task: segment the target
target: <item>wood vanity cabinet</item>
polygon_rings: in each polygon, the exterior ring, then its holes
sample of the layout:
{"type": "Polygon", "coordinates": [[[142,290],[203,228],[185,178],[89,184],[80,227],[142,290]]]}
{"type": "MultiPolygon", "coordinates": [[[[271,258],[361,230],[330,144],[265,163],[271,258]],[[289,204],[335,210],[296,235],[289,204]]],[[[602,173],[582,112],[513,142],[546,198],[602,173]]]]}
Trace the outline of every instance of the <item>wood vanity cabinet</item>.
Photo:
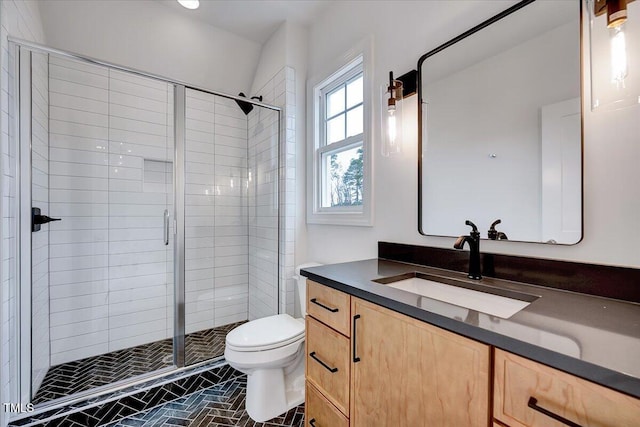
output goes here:
{"type": "Polygon", "coordinates": [[[630,397],[541,364],[496,348],[491,356],[491,347],[320,284],[308,280],[306,330],[306,425],[317,427],[455,426],[530,427],[640,427],[640,399],[630,397]],[[493,394],[490,386],[493,381],[493,394]]]}
{"type": "Polygon", "coordinates": [[[329,427],[342,424],[346,419],[351,426],[488,426],[490,422],[490,378],[490,347],[333,289],[308,281],[307,304],[306,378],[307,386],[306,425],[329,427]],[[345,307],[345,296],[350,305],[345,307]]]}
{"type": "Polygon", "coordinates": [[[352,297],[352,326],[351,409],[350,414],[351,426],[488,426],[490,421],[489,404],[490,379],[490,347],[360,299],[352,297]]]}
{"type": "Polygon", "coordinates": [[[495,353],[494,396],[494,418],[510,427],[564,427],[568,426],[595,427],[640,427],[640,400],[614,391],[590,382],[516,355],[497,349],[495,353]]]}

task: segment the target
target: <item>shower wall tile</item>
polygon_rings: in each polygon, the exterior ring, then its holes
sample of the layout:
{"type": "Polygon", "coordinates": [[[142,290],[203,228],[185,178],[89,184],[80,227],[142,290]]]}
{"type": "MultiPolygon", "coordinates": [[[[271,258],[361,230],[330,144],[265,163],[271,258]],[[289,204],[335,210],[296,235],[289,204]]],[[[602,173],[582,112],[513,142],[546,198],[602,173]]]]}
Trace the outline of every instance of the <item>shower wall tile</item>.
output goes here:
{"type": "Polygon", "coordinates": [[[247,120],[235,101],[188,89],[186,103],[186,197],[186,230],[185,290],[186,296],[186,332],[189,333],[247,319],[248,289],[248,273],[247,266],[248,246],[246,189],[244,185],[247,174],[247,120]]]}
{"type": "Polygon", "coordinates": [[[109,130],[109,261],[109,351],[115,351],[167,338],[171,331],[173,308],[168,302],[173,300],[173,240],[171,231],[168,246],[164,241],[164,211],[173,212],[173,110],[173,88],[163,82],[110,70],[109,75],[109,93],[115,95],[115,101],[110,97],[109,130]],[[112,179],[118,181],[111,187],[112,179]],[[165,312],[161,319],[159,312],[165,312]]]}
{"type": "MultiPolygon", "coordinates": [[[[50,362],[49,333],[49,234],[45,231],[32,234],[32,293],[31,297],[32,341],[31,367],[32,371],[32,389],[37,391],[48,370],[50,362]]],[[[49,152],[48,147],[49,119],[50,115],[48,93],[48,69],[47,56],[43,54],[33,53],[32,59],[32,203],[41,209],[44,215],[49,212],[49,185],[48,181],[49,167],[49,152]]]]}
{"type": "Polygon", "coordinates": [[[165,338],[172,333],[172,262],[171,245],[165,246],[163,240],[163,215],[165,208],[172,212],[173,110],[173,90],[168,84],[66,59],[51,57],[50,62],[50,181],[51,213],[63,217],[63,221],[51,226],[51,331],[52,365],[165,338]]]}
{"type": "MultiPolygon", "coordinates": [[[[18,309],[16,263],[17,216],[16,195],[16,158],[17,146],[15,140],[10,140],[9,135],[15,135],[15,129],[9,130],[13,120],[13,112],[9,108],[15,97],[11,89],[15,76],[10,64],[10,55],[7,37],[9,35],[24,39],[44,43],[44,32],[36,2],[27,1],[3,0],[0,4],[0,74],[0,151],[2,182],[0,209],[2,216],[0,262],[0,402],[18,401],[17,391],[18,379],[16,375],[18,358],[16,329],[18,309]]],[[[46,124],[46,110],[37,111],[38,123],[42,126],[46,124]]],[[[47,83],[42,78],[41,67],[36,74],[39,89],[43,89],[47,83]]],[[[7,425],[7,413],[0,411],[0,426],[7,425]]],[[[38,366],[46,359],[48,350],[38,354],[38,366]]],[[[45,317],[45,308],[35,305],[41,319],[45,317]]],[[[39,339],[45,339],[43,328],[38,331],[39,339]]],[[[36,289],[45,289],[44,281],[40,281],[36,289]]],[[[40,252],[36,255],[40,261],[44,261],[44,255],[40,252]]],[[[40,300],[44,299],[44,291],[39,294],[40,300]]]]}
{"type": "MultiPolygon", "coordinates": [[[[250,320],[278,313],[278,242],[277,238],[278,218],[278,196],[277,192],[278,166],[278,113],[272,110],[256,109],[249,116],[249,166],[252,173],[252,179],[249,186],[249,299],[249,310],[250,320]]],[[[263,97],[263,101],[270,103],[268,90],[265,89],[259,92],[263,97]]]]}
{"type": "MultiPolygon", "coordinates": [[[[295,119],[295,73],[291,67],[284,67],[257,92],[263,96],[263,102],[278,106],[281,110],[279,127],[280,148],[266,137],[252,139],[250,130],[250,153],[253,145],[257,154],[255,163],[269,174],[265,181],[256,185],[255,220],[251,223],[250,234],[250,242],[252,257],[250,255],[250,319],[257,318],[275,312],[294,314],[294,259],[295,179],[287,179],[286,171],[295,168],[295,128],[287,125],[295,119]],[[278,180],[278,195],[274,194],[272,180],[278,180]],[[278,206],[280,210],[280,233],[278,234],[277,212],[278,206]],[[278,158],[281,164],[278,168],[278,158]]],[[[276,122],[272,124],[273,137],[278,138],[277,115],[274,115],[276,122]]],[[[254,125],[256,129],[266,126],[258,120],[254,125]]]]}

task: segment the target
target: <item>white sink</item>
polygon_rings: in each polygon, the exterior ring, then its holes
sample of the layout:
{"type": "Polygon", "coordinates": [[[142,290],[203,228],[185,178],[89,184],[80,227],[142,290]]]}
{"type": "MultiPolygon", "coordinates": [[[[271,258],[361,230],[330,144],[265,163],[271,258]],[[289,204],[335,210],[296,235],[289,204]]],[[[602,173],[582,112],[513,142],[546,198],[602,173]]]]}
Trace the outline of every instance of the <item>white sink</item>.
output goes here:
{"type": "MultiPolygon", "coordinates": [[[[416,273],[416,276],[400,280],[384,283],[388,286],[412,293],[458,306],[477,311],[501,318],[506,320],[526,307],[538,297],[523,294],[523,299],[513,298],[492,293],[469,289],[470,285],[465,284],[460,286],[446,284],[419,277],[416,273]]],[[[513,292],[507,292],[510,294],[516,294],[513,292]]],[[[378,282],[383,283],[382,279],[378,282]]]]}

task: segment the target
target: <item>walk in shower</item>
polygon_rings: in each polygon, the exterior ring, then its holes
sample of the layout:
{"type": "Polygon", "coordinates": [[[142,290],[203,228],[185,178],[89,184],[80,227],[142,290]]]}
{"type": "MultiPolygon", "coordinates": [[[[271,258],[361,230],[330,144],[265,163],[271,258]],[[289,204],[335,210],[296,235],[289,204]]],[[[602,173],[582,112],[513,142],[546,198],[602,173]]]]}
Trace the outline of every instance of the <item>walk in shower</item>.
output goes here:
{"type": "Polygon", "coordinates": [[[279,167],[280,109],[248,100],[254,107],[246,115],[236,98],[30,44],[12,43],[14,70],[11,143],[15,147],[17,219],[19,232],[19,354],[20,394],[23,401],[43,405],[94,394],[153,375],[213,360],[223,356],[225,333],[242,322],[279,312],[279,167]]]}

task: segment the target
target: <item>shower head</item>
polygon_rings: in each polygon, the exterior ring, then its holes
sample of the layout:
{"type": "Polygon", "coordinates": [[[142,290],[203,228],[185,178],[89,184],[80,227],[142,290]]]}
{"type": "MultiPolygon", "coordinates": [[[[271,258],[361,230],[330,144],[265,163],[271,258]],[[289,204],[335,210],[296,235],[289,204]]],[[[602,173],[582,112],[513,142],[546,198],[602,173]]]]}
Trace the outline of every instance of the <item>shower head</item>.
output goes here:
{"type": "MultiPolygon", "coordinates": [[[[252,104],[248,102],[236,99],[236,102],[243,112],[247,115],[253,110],[253,104],[252,104]]],[[[261,102],[262,102],[262,96],[253,96],[255,97],[251,97],[251,99],[256,99],[261,102]]],[[[243,97],[247,97],[246,96],[243,92],[239,92],[239,96],[243,97]]]]}

